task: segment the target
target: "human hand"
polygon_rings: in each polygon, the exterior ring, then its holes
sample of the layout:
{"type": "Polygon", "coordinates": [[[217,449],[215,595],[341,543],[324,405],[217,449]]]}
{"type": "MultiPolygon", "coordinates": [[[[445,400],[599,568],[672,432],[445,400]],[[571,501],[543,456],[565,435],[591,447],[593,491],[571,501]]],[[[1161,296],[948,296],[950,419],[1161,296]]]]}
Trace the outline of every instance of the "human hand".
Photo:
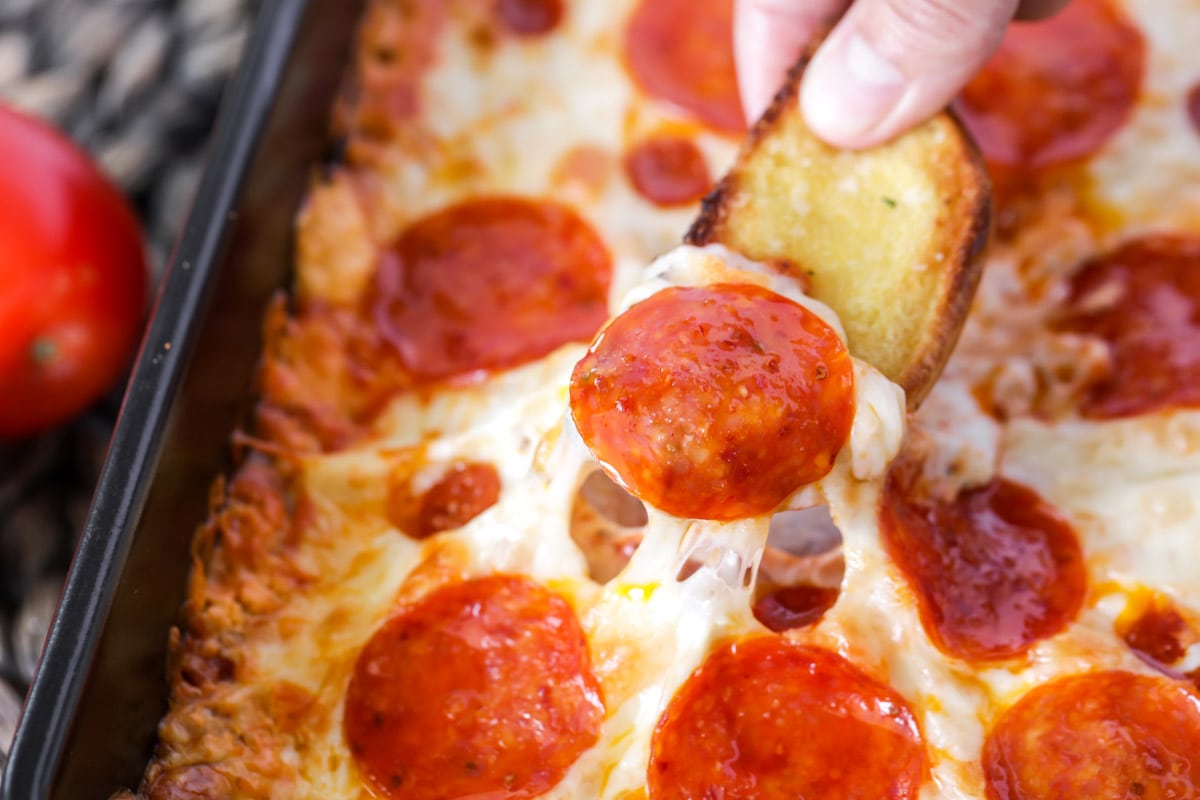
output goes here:
{"type": "Polygon", "coordinates": [[[765,109],[785,74],[815,33],[846,12],[817,51],[804,76],[799,96],[806,122],[817,135],[835,145],[857,149],[882,143],[929,117],[945,106],[985,63],[1000,44],[1007,24],[1014,18],[1028,20],[1049,17],[1067,4],[1066,0],[806,0],[735,0],[735,52],[740,90],[748,119],[756,119],[765,109]]]}

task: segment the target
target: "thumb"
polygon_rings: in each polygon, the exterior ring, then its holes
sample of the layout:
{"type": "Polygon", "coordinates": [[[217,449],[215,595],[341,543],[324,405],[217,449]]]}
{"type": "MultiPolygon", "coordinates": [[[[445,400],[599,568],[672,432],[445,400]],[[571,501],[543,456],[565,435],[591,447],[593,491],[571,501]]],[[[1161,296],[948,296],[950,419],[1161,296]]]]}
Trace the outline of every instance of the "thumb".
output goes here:
{"type": "Polygon", "coordinates": [[[817,135],[842,147],[861,148],[882,143],[924,120],[944,107],[983,65],[1000,44],[1006,26],[1018,9],[1018,0],[859,0],[851,8],[816,54],[806,72],[801,89],[800,102],[807,122],[817,135]]]}
{"type": "Polygon", "coordinates": [[[816,34],[831,25],[849,4],[851,0],[734,0],[734,48],[740,93],[747,119],[752,122],[761,115],[783,82],[785,75],[816,34]]]}

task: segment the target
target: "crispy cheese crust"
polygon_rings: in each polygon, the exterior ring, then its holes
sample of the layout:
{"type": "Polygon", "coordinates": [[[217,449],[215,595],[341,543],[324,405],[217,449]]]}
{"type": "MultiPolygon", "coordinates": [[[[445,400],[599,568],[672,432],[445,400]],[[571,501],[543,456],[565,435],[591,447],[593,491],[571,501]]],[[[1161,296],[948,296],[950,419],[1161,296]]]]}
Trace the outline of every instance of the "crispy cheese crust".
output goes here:
{"type": "Polygon", "coordinates": [[[173,631],[170,640],[170,709],[160,725],[157,755],[147,769],[140,795],[148,800],[180,800],[203,797],[270,796],[288,784],[295,774],[286,759],[298,730],[314,730],[320,723],[307,715],[314,698],[302,688],[285,683],[265,687],[245,681],[243,671],[245,636],[278,614],[293,594],[312,578],[292,558],[289,543],[294,511],[287,490],[287,478],[266,458],[252,454],[230,481],[216,480],[211,493],[211,514],[193,542],[193,563],[182,627],[173,631]]]}
{"type": "MultiPolygon", "coordinates": [[[[1199,633],[1200,410],[1178,407],[1124,420],[1094,420],[1078,414],[1080,391],[1112,365],[1104,340],[1054,326],[1068,285],[1081,263],[1157,226],[1200,237],[1200,136],[1180,137],[1178,56],[1200,35],[1200,18],[1180,13],[1191,0],[1127,0],[1153,45],[1146,95],[1126,126],[1095,159],[1036,176],[1021,215],[1000,226],[981,280],[979,259],[990,212],[979,157],[954,116],[943,114],[893,145],[858,155],[833,152],[804,129],[795,102],[799,66],[737,156],[738,140],[635,82],[622,52],[628,20],[641,8],[719,6],[715,0],[575,0],[549,35],[513,34],[493,19],[501,4],[474,0],[372,0],[335,125],[348,136],[346,163],[317,179],[297,223],[297,286],[268,310],[256,427],[234,439],[251,453],[231,479],[214,486],[211,516],[197,535],[188,603],[171,643],[170,704],[139,798],[373,798],[387,794],[366,772],[344,729],[348,690],[359,657],[387,623],[442,587],[500,572],[517,574],[564,598],[580,619],[606,709],[598,738],[544,796],[556,800],[645,800],[655,724],[692,674],[727,643],[760,637],[836,654],[910,707],[928,764],[921,798],[989,797],[980,755],[998,720],[1034,688],[1082,673],[1124,671],[1166,681],[1128,638],[1162,604],[1199,633]],[[738,278],[819,298],[836,311],[855,359],[856,423],[830,474],[788,500],[798,509],[724,523],[676,518],[646,506],[607,478],[565,417],[568,377],[588,346],[581,340],[512,368],[416,387],[378,343],[372,299],[382,261],[419,221],[455,205],[503,194],[562,203],[591,225],[612,255],[612,313],[691,275],[698,286],[761,259],[738,278]],[[1087,582],[1081,608],[1065,602],[1051,634],[1019,634],[1012,659],[977,662],[940,650],[919,605],[943,597],[970,569],[904,570],[886,548],[880,513],[889,462],[897,452],[920,467],[906,520],[997,519],[997,482],[1017,483],[1036,493],[1075,537],[1087,582]],[[623,158],[644,141],[688,141],[715,177],[733,168],[702,207],[655,205],[623,171],[623,158]],[[476,467],[494,469],[499,498],[473,518],[439,505],[461,528],[422,532],[412,523],[431,490],[476,467]],[[694,221],[686,246],[670,253],[694,271],[643,272],[694,221]],[[805,624],[771,626],[756,606],[771,597],[783,623],[813,611],[805,624]],[[823,589],[821,607],[794,608],[794,586],[823,589]],[[958,335],[976,282],[981,285],[954,355],[929,391],[958,335]]],[[[1002,520],[968,553],[1009,578],[975,584],[979,625],[1007,624],[1034,606],[1040,537],[1005,539],[1023,520],[1002,520]]],[[[1200,639],[1187,639],[1173,670],[1200,673],[1200,639]]],[[[692,420],[721,409],[697,402],[692,420]]],[[[922,536],[930,523],[897,532],[922,536]]]]}

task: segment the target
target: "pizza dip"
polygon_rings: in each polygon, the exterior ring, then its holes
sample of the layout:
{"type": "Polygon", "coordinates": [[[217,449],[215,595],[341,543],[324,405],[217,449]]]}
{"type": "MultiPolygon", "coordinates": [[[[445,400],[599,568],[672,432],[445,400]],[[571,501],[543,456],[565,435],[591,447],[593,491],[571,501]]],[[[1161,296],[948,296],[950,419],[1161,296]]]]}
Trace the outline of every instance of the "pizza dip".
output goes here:
{"type": "MultiPolygon", "coordinates": [[[[981,280],[955,353],[920,408],[820,294],[827,278],[813,263],[758,258],[725,240],[678,245],[746,134],[733,71],[729,0],[371,0],[334,120],[346,157],[315,180],[297,223],[295,288],[267,312],[256,421],[234,439],[247,454],[235,473],[214,486],[212,514],[197,534],[188,603],[172,642],[170,705],[137,798],[644,799],[846,798],[1027,800],[1200,797],[1200,53],[1200,10],[1193,0],[1077,0],[1053,20],[1012,26],[999,52],[954,104],[991,171],[996,207],[981,280]]],[[[778,187],[798,215],[846,192],[884,220],[928,199],[914,183],[883,191],[869,178],[778,187]]],[[[891,244],[867,229],[836,252],[868,264],[891,244]]]]}

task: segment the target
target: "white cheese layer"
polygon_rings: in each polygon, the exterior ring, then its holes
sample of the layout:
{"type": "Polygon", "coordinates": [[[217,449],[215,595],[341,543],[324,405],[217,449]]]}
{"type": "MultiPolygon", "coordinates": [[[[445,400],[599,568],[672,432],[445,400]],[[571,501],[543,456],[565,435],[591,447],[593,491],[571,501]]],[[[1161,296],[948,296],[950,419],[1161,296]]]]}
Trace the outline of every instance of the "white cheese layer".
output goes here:
{"type": "MultiPolygon", "coordinates": [[[[1161,413],[1114,423],[1032,418],[1033,396],[1068,365],[1084,372],[1104,359],[1094,342],[1046,334],[1046,318],[1077,262],[1111,244],[1156,226],[1200,232],[1200,138],[1186,120],[1182,97],[1200,75],[1194,68],[1200,23],[1194,0],[1126,0],[1149,45],[1145,91],[1129,122],[1087,166],[1093,199],[1116,220],[1104,231],[1074,215],[1058,216],[993,251],[960,348],[912,426],[929,445],[929,471],[952,477],[955,487],[980,485],[997,475],[1026,484],[1064,512],[1079,533],[1093,589],[1083,613],[1062,633],[1036,645],[1025,658],[992,665],[968,664],[939,652],[921,626],[912,589],[882,549],[877,513],[882,477],[906,436],[903,392],[867,364],[855,360],[856,413],[849,440],[829,477],[789,499],[791,509],[826,503],[843,538],[845,573],[838,601],[817,626],[787,635],[831,648],[898,690],[916,714],[933,763],[923,800],[984,797],[978,754],[989,725],[1027,689],[1053,677],[1102,667],[1150,671],[1117,637],[1112,627],[1133,594],[1154,587],[1194,611],[1200,603],[1200,412],[1161,413]],[[977,404],[974,389],[991,380],[1011,421],[1000,423],[977,404]]],[[[599,741],[545,797],[567,800],[623,800],[643,786],[653,728],[676,690],[720,639],[766,632],[750,613],[753,581],[771,521],[765,517],[725,524],[679,519],[651,510],[643,542],[624,571],[603,586],[593,582],[570,530],[577,484],[594,466],[574,431],[564,428],[568,376],[584,345],[569,345],[538,361],[467,386],[396,397],[378,420],[378,437],[344,453],[303,458],[298,466],[312,514],[295,556],[314,577],[273,625],[245,633],[247,680],[264,685],[286,680],[314,694],[320,720],[286,756],[302,778],[288,798],[360,798],[369,796],[341,734],[342,701],[357,653],[403,598],[453,580],[503,569],[528,574],[569,598],[584,625],[607,708],[599,741]],[[419,461],[413,489],[426,488],[448,465],[461,460],[493,463],[503,483],[499,502],[460,529],[416,542],[388,521],[385,508],[390,477],[419,461]]],[[[610,249],[614,265],[610,307],[617,311],[667,286],[743,281],[765,286],[800,303],[842,333],[834,312],[804,295],[800,284],[721,248],[674,247],[697,208],[658,208],[637,194],[622,173],[621,159],[629,144],[660,130],[691,137],[717,177],[731,164],[737,144],[644,97],[625,73],[620,41],[634,0],[574,0],[560,30],[543,39],[507,40],[481,54],[456,4],[437,44],[438,58],[422,82],[420,130],[380,158],[380,203],[351,210],[350,238],[329,275],[301,259],[300,287],[335,300],[358,296],[347,287],[368,281],[375,246],[393,240],[411,221],[463,199],[488,194],[521,194],[568,203],[593,225],[610,249]]],[[[354,206],[350,185],[335,184],[327,203],[354,206]]],[[[1192,647],[1185,664],[1200,664],[1200,647],[1192,647]]],[[[816,202],[798,186],[797,206],[816,202]]]]}

